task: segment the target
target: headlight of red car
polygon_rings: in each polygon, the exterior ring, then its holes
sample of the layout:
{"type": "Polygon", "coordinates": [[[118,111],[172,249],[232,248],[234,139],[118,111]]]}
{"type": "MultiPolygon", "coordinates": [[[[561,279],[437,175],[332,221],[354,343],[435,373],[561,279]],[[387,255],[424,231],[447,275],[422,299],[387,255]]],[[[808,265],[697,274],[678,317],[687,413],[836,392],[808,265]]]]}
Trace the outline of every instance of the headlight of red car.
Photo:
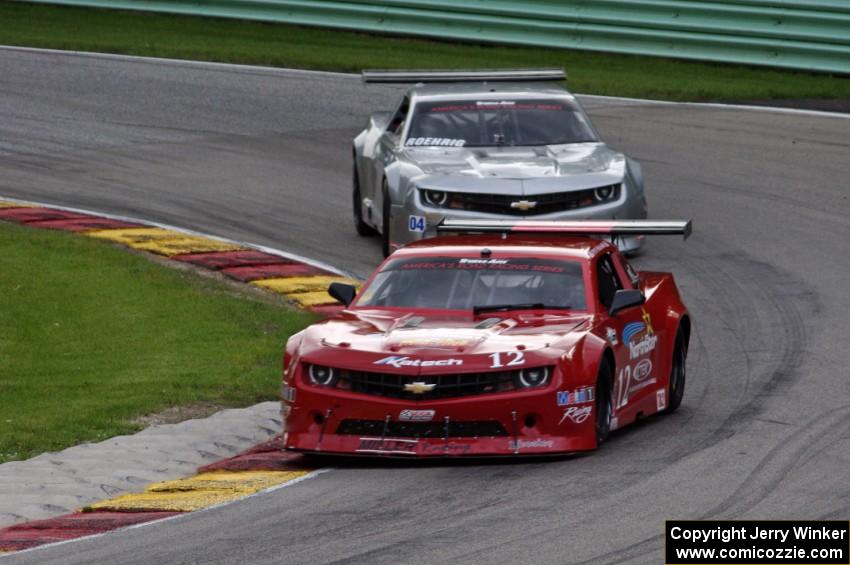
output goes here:
{"type": "Polygon", "coordinates": [[[332,368],[320,365],[310,364],[307,368],[307,372],[310,382],[315,385],[329,387],[334,386],[337,378],[337,371],[332,368]]]}
{"type": "Polygon", "coordinates": [[[515,377],[515,384],[517,388],[522,388],[539,387],[547,384],[549,377],[550,371],[548,367],[535,367],[518,370],[515,377]]]}

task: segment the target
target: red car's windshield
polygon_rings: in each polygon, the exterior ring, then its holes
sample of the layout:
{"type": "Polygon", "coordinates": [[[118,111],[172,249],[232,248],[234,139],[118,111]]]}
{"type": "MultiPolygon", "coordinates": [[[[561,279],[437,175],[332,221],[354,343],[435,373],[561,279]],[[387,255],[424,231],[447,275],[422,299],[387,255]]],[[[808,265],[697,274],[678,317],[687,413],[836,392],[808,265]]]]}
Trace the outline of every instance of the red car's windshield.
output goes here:
{"type": "Polygon", "coordinates": [[[364,307],[403,307],[458,310],[479,307],[511,305],[542,305],[547,308],[559,308],[575,310],[587,310],[587,303],[581,263],[577,261],[533,258],[501,258],[420,257],[416,258],[401,258],[388,262],[362,292],[355,306],[364,307]]]}

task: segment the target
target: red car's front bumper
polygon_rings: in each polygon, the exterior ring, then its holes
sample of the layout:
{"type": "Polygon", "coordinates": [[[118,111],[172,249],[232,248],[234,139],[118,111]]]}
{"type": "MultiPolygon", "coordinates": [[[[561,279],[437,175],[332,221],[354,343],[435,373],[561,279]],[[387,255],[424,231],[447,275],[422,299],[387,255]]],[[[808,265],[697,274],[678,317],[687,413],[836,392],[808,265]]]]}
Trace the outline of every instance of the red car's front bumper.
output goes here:
{"type": "Polygon", "coordinates": [[[596,449],[595,420],[592,403],[582,406],[583,414],[577,418],[564,415],[570,407],[558,406],[554,390],[499,393],[442,400],[417,402],[310,387],[298,387],[297,402],[283,401],[285,423],[284,444],[286,449],[308,452],[372,456],[427,457],[462,456],[538,455],[575,452],[596,449]]]}

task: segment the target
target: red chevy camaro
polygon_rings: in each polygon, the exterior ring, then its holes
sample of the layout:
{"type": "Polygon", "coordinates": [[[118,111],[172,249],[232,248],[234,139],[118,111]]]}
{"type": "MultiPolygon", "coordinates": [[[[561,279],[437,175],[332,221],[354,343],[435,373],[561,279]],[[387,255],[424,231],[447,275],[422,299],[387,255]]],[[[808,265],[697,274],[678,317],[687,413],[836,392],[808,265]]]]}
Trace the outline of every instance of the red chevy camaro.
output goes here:
{"type": "Polygon", "coordinates": [[[683,398],[691,320],[670,272],[636,272],[607,238],[653,234],[690,234],[690,222],[632,220],[559,222],[458,220],[443,222],[439,231],[457,234],[416,242],[397,251],[384,261],[357,294],[352,286],[335,283],[328,291],[347,307],[338,315],[311,326],[290,338],[285,351],[282,396],[285,448],[304,452],[380,456],[479,456],[556,454],[596,449],[612,431],[647,415],[676,410],[683,398]]]}

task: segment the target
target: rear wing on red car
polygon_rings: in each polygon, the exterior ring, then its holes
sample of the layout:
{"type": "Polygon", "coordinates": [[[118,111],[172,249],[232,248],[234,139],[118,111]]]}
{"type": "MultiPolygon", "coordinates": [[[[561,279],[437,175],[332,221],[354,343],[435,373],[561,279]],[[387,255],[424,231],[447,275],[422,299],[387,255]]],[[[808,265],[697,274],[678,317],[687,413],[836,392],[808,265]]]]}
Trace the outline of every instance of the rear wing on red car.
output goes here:
{"type": "Polygon", "coordinates": [[[566,79],[566,74],[563,69],[553,68],[530,68],[528,69],[489,69],[467,70],[363,70],[361,74],[364,83],[385,83],[389,84],[406,83],[447,83],[470,82],[524,82],[561,81],[566,79]]]}
{"type": "Polygon", "coordinates": [[[692,229],[691,220],[676,221],[662,220],[586,220],[564,221],[506,220],[457,220],[445,219],[436,226],[439,233],[494,233],[527,234],[558,234],[574,236],[600,236],[677,235],[682,234],[684,239],[688,239],[692,229]]]}

